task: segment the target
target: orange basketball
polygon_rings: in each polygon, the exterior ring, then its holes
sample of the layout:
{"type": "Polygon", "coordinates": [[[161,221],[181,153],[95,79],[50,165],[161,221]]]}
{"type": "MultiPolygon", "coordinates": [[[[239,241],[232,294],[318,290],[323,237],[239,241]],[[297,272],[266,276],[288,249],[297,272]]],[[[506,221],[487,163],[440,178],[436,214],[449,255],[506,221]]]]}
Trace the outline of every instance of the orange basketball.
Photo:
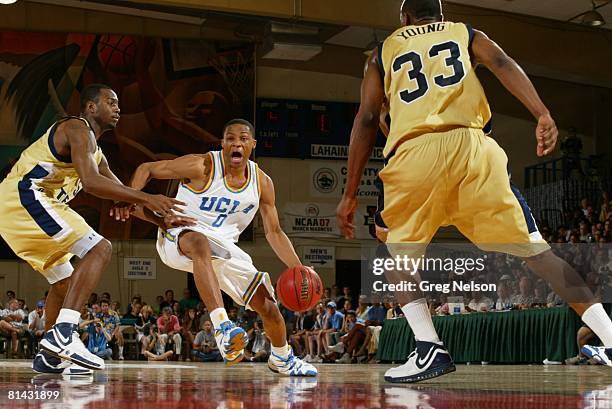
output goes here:
{"type": "Polygon", "coordinates": [[[292,311],[299,312],[310,310],[319,302],[323,292],[323,286],[319,275],[311,268],[304,266],[297,266],[299,267],[290,268],[283,272],[277,281],[276,290],[278,298],[283,305],[292,311]]]}

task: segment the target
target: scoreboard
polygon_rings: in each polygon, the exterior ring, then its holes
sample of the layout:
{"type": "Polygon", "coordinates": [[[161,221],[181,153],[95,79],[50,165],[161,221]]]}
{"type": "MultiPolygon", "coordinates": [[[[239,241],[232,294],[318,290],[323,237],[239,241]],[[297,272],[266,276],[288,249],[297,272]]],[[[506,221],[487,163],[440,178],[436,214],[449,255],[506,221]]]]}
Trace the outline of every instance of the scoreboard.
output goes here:
{"type": "MultiPolygon", "coordinates": [[[[255,155],[266,156],[298,158],[343,159],[347,157],[349,141],[354,119],[360,104],[352,103],[330,102],[295,100],[273,99],[257,99],[256,126],[256,137],[258,141],[255,155]]],[[[374,158],[382,155],[381,151],[384,144],[384,138],[379,134],[377,141],[377,147],[374,158]]]]}

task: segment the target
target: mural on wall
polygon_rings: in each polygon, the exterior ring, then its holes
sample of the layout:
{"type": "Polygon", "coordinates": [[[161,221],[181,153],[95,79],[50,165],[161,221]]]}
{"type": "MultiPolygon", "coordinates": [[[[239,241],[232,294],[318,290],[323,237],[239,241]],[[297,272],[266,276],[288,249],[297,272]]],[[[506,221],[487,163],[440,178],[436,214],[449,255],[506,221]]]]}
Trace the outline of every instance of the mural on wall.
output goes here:
{"type": "MultiPolygon", "coordinates": [[[[114,89],[120,100],[121,118],[116,129],[103,135],[99,142],[113,170],[125,184],[137,166],[143,162],[170,158],[191,153],[202,153],[219,146],[223,124],[236,116],[251,120],[254,109],[254,49],[248,44],[193,40],[155,39],[111,34],[101,35],[58,33],[4,32],[0,36],[0,178],[4,177],[24,149],[59,118],[66,115],[78,115],[80,90],[90,83],[104,83],[114,89]]],[[[89,223],[107,238],[122,239],[153,238],[156,227],[138,220],[118,224],[107,216],[111,202],[97,199],[82,192],[70,203],[89,223]]],[[[146,190],[171,195],[176,191],[176,182],[151,182],[146,190]]]]}

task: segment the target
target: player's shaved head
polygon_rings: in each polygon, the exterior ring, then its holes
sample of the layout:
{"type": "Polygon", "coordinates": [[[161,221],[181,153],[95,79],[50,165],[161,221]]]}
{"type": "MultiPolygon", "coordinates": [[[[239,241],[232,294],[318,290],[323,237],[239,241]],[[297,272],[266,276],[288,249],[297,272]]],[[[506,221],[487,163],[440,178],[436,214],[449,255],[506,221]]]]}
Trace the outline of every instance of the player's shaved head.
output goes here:
{"type": "Polygon", "coordinates": [[[85,111],[88,102],[93,102],[97,104],[99,100],[100,91],[104,89],[112,90],[112,88],[107,85],[103,84],[90,84],[84,88],[81,92],[80,97],[80,108],[82,112],[85,111]]]}
{"type": "Polygon", "coordinates": [[[401,7],[401,14],[410,18],[409,22],[414,23],[420,20],[427,20],[431,19],[440,20],[442,17],[442,9],[440,0],[404,0],[401,7]]]}
{"type": "Polygon", "coordinates": [[[255,137],[254,132],[254,126],[249,121],[242,119],[235,119],[231,120],[227,123],[226,124],[223,129],[223,136],[225,137],[226,132],[229,127],[233,125],[243,125],[247,127],[252,137],[255,137]]]}

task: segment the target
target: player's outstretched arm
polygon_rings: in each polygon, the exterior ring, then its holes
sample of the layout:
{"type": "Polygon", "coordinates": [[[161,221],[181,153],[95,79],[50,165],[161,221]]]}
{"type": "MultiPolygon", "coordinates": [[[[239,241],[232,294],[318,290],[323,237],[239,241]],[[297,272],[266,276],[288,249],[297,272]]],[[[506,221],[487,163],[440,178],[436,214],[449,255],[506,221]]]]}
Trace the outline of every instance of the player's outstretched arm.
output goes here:
{"type": "Polygon", "coordinates": [[[141,164],[136,170],[129,185],[134,189],[141,190],[152,179],[180,179],[199,180],[206,179],[210,172],[212,164],[212,159],[211,154],[201,155],[192,154],[183,156],[172,160],[165,160],[154,162],[149,162],[141,164]]]}
{"type": "MultiPolygon", "coordinates": [[[[118,221],[125,221],[129,219],[130,213],[134,210],[134,206],[130,203],[122,202],[116,202],[114,206],[111,208],[109,213],[110,217],[114,217],[118,221]]],[[[114,174],[110,168],[109,164],[105,155],[102,155],[102,159],[98,167],[99,173],[103,176],[119,184],[123,185],[120,179],[114,174]]]]}
{"type": "Polygon", "coordinates": [[[356,196],[359,184],[366,164],[373,150],[379,125],[380,115],[384,99],[384,89],[378,65],[383,62],[378,61],[378,52],[374,52],[369,59],[361,89],[361,103],[353,125],[350,141],[348,163],[348,176],[343,197],[337,208],[336,213],[338,225],[345,238],[353,238],[355,229],[353,220],[357,203],[356,196]]]}
{"type": "Polygon", "coordinates": [[[274,186],[271,178],[259,169],[260,174],[261,188],[260,206],[259,208],[261,212],[264,226],[266,239],[276,254],[289,268],[302,265],[299,259],[290,240],[281,228],[275,203],[275,195],[274,186]]]}
{"type": "Polygon", "coordinates": [[[86,125],[81,121],[70,121],[65,124],[64,129],[70,149],[73,164],[81,180],[85,191],[100,198],[121,201],[129,203],[140,204],[162,214],[167,214],[174,210],[179,210],[178,206],[182,202],[160,195],[150,195],[127,187],[100,174],[99,169],[94,158],[94,154],[96,147],[95,139],[86,125]]]}
{"type": "Polygon", "coordinates": [[[556,125],[547,108],[541,99],[531,81],[519,65],[510,57],[493,41],[480,31],[474,30],[474,37],[472,45],[472,51],[476,62],[485,65],[500,81],[532,114],[539,122],[536,130],[537,148],[537,156],[544,156],[552,152],[556,144],[558,133],[556,125]]]}

